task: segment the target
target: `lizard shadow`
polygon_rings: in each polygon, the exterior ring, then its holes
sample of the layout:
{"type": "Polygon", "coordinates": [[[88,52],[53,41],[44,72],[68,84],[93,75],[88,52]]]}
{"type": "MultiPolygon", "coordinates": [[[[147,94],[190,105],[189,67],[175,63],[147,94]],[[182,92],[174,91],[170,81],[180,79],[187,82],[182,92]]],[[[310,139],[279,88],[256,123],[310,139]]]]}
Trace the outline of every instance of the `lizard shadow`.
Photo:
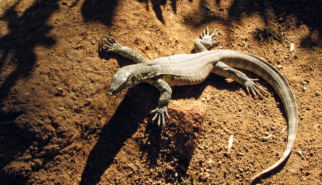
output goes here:
{"type": "Polygon", "coordinates": [[[99,138],[97,142],[91,151],[88,157],[85,168],[84,168],[80,184],[82,185],[89,184],[94,184],[99,183],[101,177],[108,168],[115,162],[115,158],[125,144],[125,143],[137,130],[139,126],[148,115],[151,106],[150,102],[153,102],[153,94],[147,96],[143,93],[146,91],[146,85],[140,84],[133,88],[134,89],[129,89],[124,98],[120,104],[112,117],[103,127],[99,138]],[[141,101],[144,99],[145,101],[141,101]]]}
{"type": "Polygon", "coordinates": [[[100,46],[97,47],[99,47],[99,51],[98,54],[101,59],[109,60],[111,59],[115,59],[118,63],[120,67],[122,67],[133,64],[135,63],[131,60],[127,58],[123,57],[118,54],[110,52],[101,51],[100,48],[100,46]]]}

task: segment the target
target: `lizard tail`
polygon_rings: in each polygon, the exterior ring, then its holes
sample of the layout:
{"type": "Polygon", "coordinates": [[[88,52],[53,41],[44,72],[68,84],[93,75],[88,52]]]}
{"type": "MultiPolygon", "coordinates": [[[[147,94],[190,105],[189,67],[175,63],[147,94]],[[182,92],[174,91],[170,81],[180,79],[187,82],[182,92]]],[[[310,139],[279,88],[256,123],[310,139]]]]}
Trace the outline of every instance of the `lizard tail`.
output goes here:
{"type": "Polygon", "coordinates": [[[233,51],[226,51],[220,56],[220,60],[227,64],[227,65],[231,67],[243,69],[254,73],[260,76],[268,82],[275,90],[278,94],[283,104],[284,108],[286,112],[288,124],[288,139],[286,148],[282,157],[274,164],[268,168],[257,174],[251,178],[252,183],[255,180],[279,167],[289,156],[294,145],[297,131],[298,123],[297,116],[298,118],[297,108],[294,96],[289,85],[286,80],[280,72],[274,67],[270,64],[264,60],[252,55],[245,53],[233,51]]]}

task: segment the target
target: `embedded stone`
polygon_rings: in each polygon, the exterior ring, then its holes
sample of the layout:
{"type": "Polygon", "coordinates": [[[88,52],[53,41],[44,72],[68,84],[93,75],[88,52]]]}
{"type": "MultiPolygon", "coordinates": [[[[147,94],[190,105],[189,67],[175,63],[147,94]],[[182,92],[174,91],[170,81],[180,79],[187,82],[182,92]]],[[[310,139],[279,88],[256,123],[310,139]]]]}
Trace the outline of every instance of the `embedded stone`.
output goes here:
{"type": "Polygon", "coordinates": [[[171,118],[167,121],[167,125],[166,130],[173,130],[171,138],[172,137],[174,141],[174,145],[176,149],[182,157],[190,160],[192,156],[197,145],[200,134],[202,128],[202,124],[207,111],[207,106],[199,101],[191,101],[189,102],[185,101],[179,102],[181,101],[173,101],[168,107],[168,112],[171,118]]]}

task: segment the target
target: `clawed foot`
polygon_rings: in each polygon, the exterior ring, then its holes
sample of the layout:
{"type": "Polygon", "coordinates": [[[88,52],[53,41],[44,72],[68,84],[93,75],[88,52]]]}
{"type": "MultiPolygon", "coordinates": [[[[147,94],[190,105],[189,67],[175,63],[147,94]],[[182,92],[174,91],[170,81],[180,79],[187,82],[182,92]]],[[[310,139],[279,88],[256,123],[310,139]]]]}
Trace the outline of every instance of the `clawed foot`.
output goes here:
{"type": "Polygon", "coordinates": [[[152,119],[153,123],[158,117],[158,125],[160,128],[160,125],[165,125],[165,121],[164,114],[169,118],[170,118],[169,114],[167,112],[167,107],[165,106],[161,108],[158,108],[158,106],[155,110],[151,111],[151,113],[155,113],[155,115],[152,119]]]}
{"type": "Polygon", "coordinates": [[[108,51],[109,52],[113,52],[118,48],[122,46],[117,42],[115,41],[113,37],[106,36],[102,36],[104,37],[102,38],[100,44],[100,48],[101,48],[108,51]]]}
{"type": "Polygon", "coordinates": [[[247,93],[250,94],[250,91],[252,95],[255,96],[256,96],[256,94],[262,99],[263,99],[263,95],[256,89],[259,89],[265,93],[268,94],[267,92],[257,85],[254,81],[258,81],[260,79],[248,79],[244,84],[244,85],[246,88],[247,93]]]}
{"type": "Polygon", "coordinates": [[[213,42],[212,40],[214,36],[216,33],[216,29],[214,29],[214,32],[210,35],[209,36],[209,31],[208,26],[206,30],[204,30],[204,33],[200,35],[201,39],[204,41],[206,41],[207,45],[211,45],[210,46],[213,44],[217,43],[218,41],[213,42]]]}

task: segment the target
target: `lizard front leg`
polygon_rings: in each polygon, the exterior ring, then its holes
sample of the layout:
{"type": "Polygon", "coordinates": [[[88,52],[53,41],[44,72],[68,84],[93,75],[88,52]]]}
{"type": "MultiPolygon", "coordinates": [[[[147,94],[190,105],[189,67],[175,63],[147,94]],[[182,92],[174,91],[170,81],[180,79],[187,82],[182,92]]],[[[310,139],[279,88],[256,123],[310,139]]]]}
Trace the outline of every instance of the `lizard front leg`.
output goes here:
{"type": "Polygon", "coordinates": [[[149,83],[156,87],[160,92],[160,97],[159,99],[157,108],[155,110],[151,111],[151,113],[155,113],[155,115],[152,119],[153,123],[157,118],[158,120],[158,126],[163,125],[165,125],[165,120],[164,116],[166,115],[169,119],[170,117],[167,111],[167,105],[168,105],[171,98],[172,90],[169,84],[164,81],[160,79],[156,79],[148,82],[149,83]]]}
{"type": "Polygon", "coordinates": [[[135,51],[129,48],[122,46],[117,42],[115,40],[113,37],[105,36],[102,37],[100,44],[100,50],[103,49],[109,51],[107,52],[112,52],[117,53],[122,56],[128,58],[132,60],[136,63],[140,63],[145,62],[145,60],[142,55],[135,51]]]}
{"type": "Polygon", "coordinates": [[[215,65],[213,70],[211,71],[214,73],[227,78],[231,78],[242,85],[246,88],[248,94],[250,94],[250,91],[255,97],[256,95],[256,94],[262,98],[263,98],[262,94],[256,89],[259,89],[267,94],[269,94],[267,92],[253,82],[259,80],[257,79],[252,79],[248,78],[245,74],[235,69],[230,67],[224,63],[220,61],[218,61],[215,65]]]}
{"type": "Polygon", "coordinates": [[[212,39],[216,32],[216,30],[214,30],[214,31],[210,36],[209,34],[209,30],[207,26],[206,32],[204,29],[204,33],[200,35],[201,39],[199,39],[195,40],[194,45],[195,43],[195,52],[197,53],[205,51],[210,48],[213,44],[219,42],[217,41],[213,42],[212,39]]]}

